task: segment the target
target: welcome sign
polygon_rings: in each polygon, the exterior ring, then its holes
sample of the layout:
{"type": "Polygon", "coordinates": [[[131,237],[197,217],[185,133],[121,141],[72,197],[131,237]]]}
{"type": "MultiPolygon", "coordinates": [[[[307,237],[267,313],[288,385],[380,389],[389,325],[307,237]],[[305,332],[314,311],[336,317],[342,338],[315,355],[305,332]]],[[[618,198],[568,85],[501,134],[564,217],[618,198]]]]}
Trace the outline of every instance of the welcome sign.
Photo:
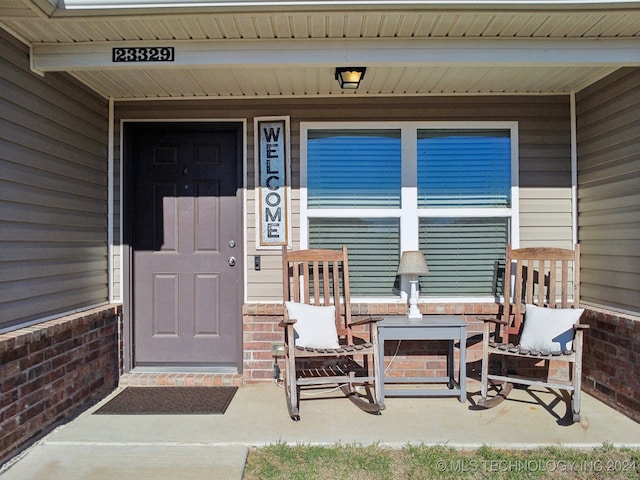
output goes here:
{"type": "Polygon", "coordinates": [[[257,173],[259,196],[258,200],[259,246],[276,246],[288,244],[289,213],[288,201],[289,161],[289,117],[265,118],[255,119],[255,129],[257,137],[257,173]]]}

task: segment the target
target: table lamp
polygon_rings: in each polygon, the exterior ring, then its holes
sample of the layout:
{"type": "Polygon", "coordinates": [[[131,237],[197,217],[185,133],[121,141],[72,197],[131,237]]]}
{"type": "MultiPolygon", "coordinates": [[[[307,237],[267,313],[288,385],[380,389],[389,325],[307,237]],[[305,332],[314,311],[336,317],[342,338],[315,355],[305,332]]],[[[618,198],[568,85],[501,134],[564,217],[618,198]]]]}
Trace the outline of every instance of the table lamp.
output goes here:
{"type": "Polygon", "coordinates": [[[422,252],[418,251],[403,251],[397,274],[400,275],[408,275],[410,283],[410,293],[409,302],[410,308],[408,314],[408,319],[421,319],[422,315],[417,307],[418,301],[417,287],[419,275],[425,275],[428,273],[428,269],[426,261],[422,252]]]}

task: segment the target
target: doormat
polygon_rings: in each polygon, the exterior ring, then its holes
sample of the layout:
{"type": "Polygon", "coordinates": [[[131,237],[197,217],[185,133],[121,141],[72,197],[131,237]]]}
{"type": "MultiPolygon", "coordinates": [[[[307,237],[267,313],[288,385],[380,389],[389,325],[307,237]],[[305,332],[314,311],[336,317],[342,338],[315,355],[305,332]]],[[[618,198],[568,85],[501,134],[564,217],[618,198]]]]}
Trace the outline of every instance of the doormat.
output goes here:
{"type": "Polygon", "coordinates": [[[128,387],[103,406],[94,412],[94,414],[129,415],[155,415],[224,414],[239,387],[233,386],[201,387],[194,386],[184,387],[128,387]]]}

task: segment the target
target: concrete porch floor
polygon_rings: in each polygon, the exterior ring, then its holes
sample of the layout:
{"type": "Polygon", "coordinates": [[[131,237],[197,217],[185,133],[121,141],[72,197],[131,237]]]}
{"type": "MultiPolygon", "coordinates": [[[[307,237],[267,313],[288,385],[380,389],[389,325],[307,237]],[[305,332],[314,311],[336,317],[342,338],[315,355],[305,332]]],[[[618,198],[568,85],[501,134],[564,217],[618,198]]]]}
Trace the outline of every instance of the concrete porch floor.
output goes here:
{"type": "Polygon", "coordinates": [[[589,448],[607,444],[640,448],[640,425],[588,395],[583,394],[581,423],[568,426],[560,426],[557,420],[565,415],[565,404],[556,393],[541,389],[514,390],[507,401],[492,410],[475,410],[473,406],[479,397],[479,383],[471,379],[468,383],[468,400],[463,404],[456,398],[386,398],[386,409],[379,417],[364,413],[337,393],[313,397],[304,395],[301,406],[301,422],[294,422],[289,418],[283,389],[273,384],[241,386],[224,415],[136,416],[92,415],[94,411],[116,394],[119,390],[69,423],[57,429],[3,468],[0,480],[96,480],[241,479],[246,456],[250,447],[276,443],[332,445],[336,443],[365,445],[374,443],[395,447],[411,444],[439,445],[444,444],[458,448],[475,448],[485,445],[501,448],[532,448],[548,445],[589,448]]]}

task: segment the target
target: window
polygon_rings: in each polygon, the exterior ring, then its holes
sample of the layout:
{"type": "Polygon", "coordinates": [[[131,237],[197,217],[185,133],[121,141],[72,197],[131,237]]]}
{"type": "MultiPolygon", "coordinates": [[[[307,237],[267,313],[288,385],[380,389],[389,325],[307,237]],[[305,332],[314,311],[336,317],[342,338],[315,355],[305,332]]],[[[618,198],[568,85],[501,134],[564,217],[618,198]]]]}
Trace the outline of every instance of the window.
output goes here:
{"type": "Polygon", "coordinates": [[[308,160],[307,166],[308,186],[308,207],[315,208],[399,208],[401,196],[401,139],[399,130],[355,130],[349,131],[331,130],[309,131],[307,144],[308,160]]]}
{"type": "Polygon", "coordinates": [[[517,241],[517,126],[515,122],[434,123],[396,123],[330,124],[301,124],[301,243],[312,248],[338,248],[345,243],[349,247],[352,296],[386,299],[400,294],[396,274],[401,251],[419,249],[425,253],[430,271],[429,275],[421,279],[421,296],[441,299],[492,298],[496,295],[496,271],[504,264],[505,243],[517,241]]]}

